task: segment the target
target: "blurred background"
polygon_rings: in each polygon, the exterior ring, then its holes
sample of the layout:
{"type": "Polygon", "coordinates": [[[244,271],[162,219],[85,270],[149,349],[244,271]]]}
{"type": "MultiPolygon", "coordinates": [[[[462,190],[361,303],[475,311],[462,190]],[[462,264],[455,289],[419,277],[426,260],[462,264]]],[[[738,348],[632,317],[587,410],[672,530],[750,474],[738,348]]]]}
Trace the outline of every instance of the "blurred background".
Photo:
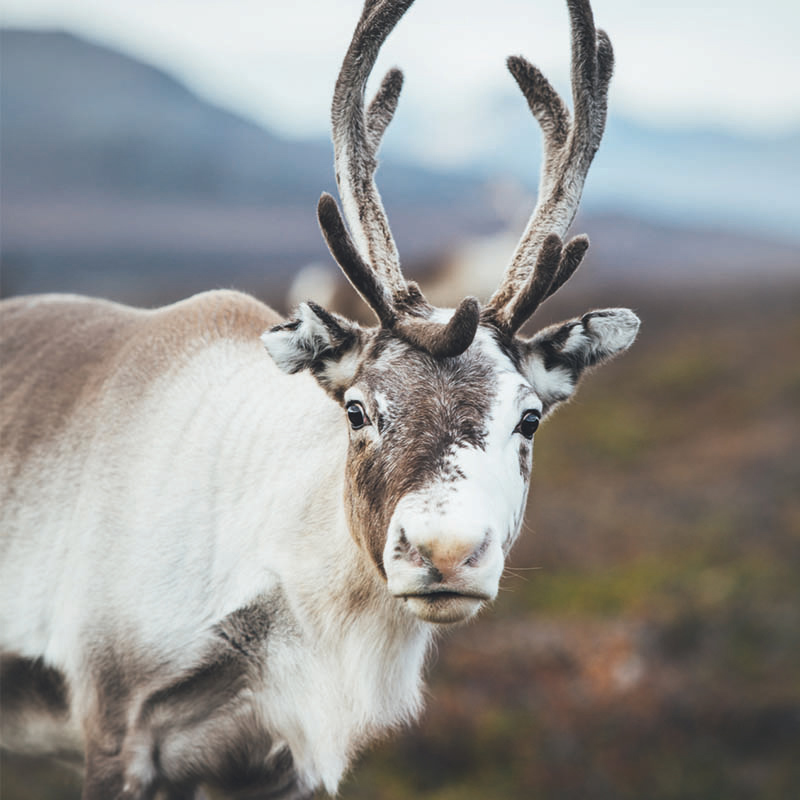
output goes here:
{"type": "MultiPolygon", "coordinates": [[[[341,792],[343,800],[522,798],[788,798],[800,793],[800,424],[800,96],[799,5],[791,1],[594,0],[595,17],[611,36],[618,57],[607,134],[593,166],[574,232],[589,232],[593,244],[579,274],[537,314],[537,326],[602,305],[630,305],[644,319],[640,339],[626,356],[588,379],[576,399],[538,434],[528,516],[495,606],[467,628],[447,633],[431,662],[428,709],[420,723],[362,757],[341,792]]],[[[338,66],[360,11],[360,0],[226,0],[2,0],[0,21],[0,294],[72,290],[152,307],[217,286],[248,290],[284,312],[308,296],[368,322],[368,315],[327,254],[314,217],[320,191],[335,191],[327,113],[338,66]]],[[[503,65],[508,54],[528,55],[568,95],[569,24],[562,0],[419,0],[384,46],[373,84],[394,63],[404,67],[406,84],[397,115],[387,134],[378,179],[407,275],[419,280],[432,300],[447,305],[472,292],[485,300],[496,285],[535,201],[541,137],[522,97],[503,65]]],[[[71,774],[3,754],[0,793],[4,800],[79,798],[80,784],[71,774]]]]}

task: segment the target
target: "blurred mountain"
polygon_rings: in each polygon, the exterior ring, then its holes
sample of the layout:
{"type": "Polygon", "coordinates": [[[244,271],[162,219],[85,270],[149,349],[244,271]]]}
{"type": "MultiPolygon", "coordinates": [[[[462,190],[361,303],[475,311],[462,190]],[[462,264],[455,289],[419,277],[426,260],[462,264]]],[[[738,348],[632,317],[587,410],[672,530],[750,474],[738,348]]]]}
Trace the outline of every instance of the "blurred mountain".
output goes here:
{"type": "MultiPolygon", "coordinates": [[[[239,116],[205,102],[164,72],[108,49],[62,32],[38,32],[7,29],[0,31],[0,163],[2,167],[3,293],[48,289],[130,293],[116,281],[138,282],[149,272],[163,285],[167,267],[190,283],[176,290],[180,295],[215,278],[256,291],[279,282],[301,263],[329,258],[316,223],[315,209],[321,190],[335,191],[330,142],[287,141],[239,116]]],[[[498,223],[476,180],[393,161],[380,167],[380,183],[388,198],[394,228],[405,255],[413,261],[466,230],[490,229],[498,223]]]]}
{"type": "MultiPolygon", "coordinates": [[[[2,207],[0,294],[36,291],[81,291],[138,303],[164,302],[204,288],[230,284],[266,297],[282,294],[296,269],[313,261],[332,265],[316,224],[315,207],[321,191],[335,191],[331,145],[326,141],[288,141],[235,114],[207,103],[164,72],[107,48],[62,32],[39,32],[0,30],[0,200],[2,207]]],[[[614,119],[589,181],[582,228],[598,232],[594,254],[613,266],[609,279],[656,279],[667,273],[683,280],[696,273],[695,265],[715,264],[709,274],[746,274],[756,256],[760,270],[784,275],[800,263],[799,226],[792,224],[798,200],[790,190],[791,164],[797,166],[798,137],[775,143],[772,149],[714,135],[649,131],[614,119]],[[706,223],[723,221],[738,228],[734,242],[724,230],[706,223]],[[767,217],[783,239],[763,234],[767,217]],[[655,268],[641,268],[654,261],[652,242],[658,242],[655,268]],[[733,212],[750,209],[741,219],[733,212]]],[[[510,227],[520,231],[523,220],[511,220],[520,209],[529,214],[535,171],[527,167],[529,186],[507,191],[526,159],[539,156],[534,124],[516,96],[513,122],[502,102],[485,127],[490,147],[471,170],[445,172],[413,164],[413,112],[392,126],[378,178],[398,245],[410,274],[425,264],[439,264],[463,239],[479,240],[510,227]],[[511,182],[495,179],[505,173],[515,176],[511,182]]]]}
{"type": "MultiPolygon", "coordinates": [[[[322,183],[333,187],[332,148],[327,141],[299,142],[282,139],[250,121],[205,102],[165,72],[64,32],[39,32],[5,29],[0,32],[3,180],[6,192],[23,197],[38,197],[43,190],[70,197],[75,190],[91,192],[101,189],[147,199],[239,202],[290,205],[318,199],[322,183]]],[[[438,205],[458,201],[473,181],[411,166],[387,164],[380,179],[401,204],[426,200],[438,205]]]]}

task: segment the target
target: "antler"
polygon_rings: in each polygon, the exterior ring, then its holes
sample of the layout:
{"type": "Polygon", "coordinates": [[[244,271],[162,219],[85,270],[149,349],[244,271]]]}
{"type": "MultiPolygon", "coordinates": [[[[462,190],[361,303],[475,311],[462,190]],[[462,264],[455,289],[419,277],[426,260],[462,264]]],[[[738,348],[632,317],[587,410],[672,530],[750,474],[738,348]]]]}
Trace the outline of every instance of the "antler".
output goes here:
{"type": "Polygon", "coordinates": [[[384,133],[396,110],[403,79],[400,69],[390,69],[365,113],[364,100],[366,84],[381,46],[414,0],[367,0],[342,65],[335,88],[332,106],[332,122],[336,178],[347,224],[346,228],[334,198],[324,192],[318,204],[318,218],[329,249],[354,287],[375,312],[383,326],[392,329],[403,338],[437,356],[458,355],[470,345],[479,321],[479,306],[474,298],[465,298],[446,326],[427,319],[433,311],[416,285],[405,280],[401,272],[398,253],[374,178],[377,165],[377,153],[384,133]]]}
{"type": "Polygon", "coordinates": [[[604,31],[595,29],[590,0],[567,0],[572,30],[572,64],[571,75],[574,115],[572,122],[565,104],[539,69],[520,56],[510,57],[507,63],[543,133],[544,153],[537,204],[498,289],[490,299],[485,313],[501,330],[510,335],[517,331],[541,304],[568,280],[578,267],[588,246],[588,237],[578,235],[562,248],[562,239],[575,217],[588,169],[599,146],[606,122],[608,88],[613,69],[613,52],[609,38],[604,31]]]}
{"type": "Polygon", "coordinates": [[[400,270],[398,253],[374,178],[377,165],[377,152],[383,135],[395,112],[404,77],[399,69],[390,69],[365,115],[364,100],[366,84],[383,43],[413,1],[383,2],[367,0],[341,67],[335,88],[332,106],[332,124],[336,177],[345,217],[355,240],[355,248],[362,261],[374,268],[377,280],[389,296],[381,299],[389,300],[405,291],[406,283],[400,270]]]}
{"type": "MultiPolygon", "coordinates": [[[[336,177],[347,227],[332,196],[323,193],[318,206],[319,221],[329,249],[356,290],[373,309],[384,327],[437,356],[456,355],[470,345],[479,321],[479,306],[473,297],[464,299],[447,326],[430,320],[433,310],[415,284],[406,281],[401,273],[398,253],[374,178],[380,141],[396,109],[402,85],[402,72],[390,69],[366,112],[364,100],[366,84],[382,44],[414,0],[367,0],[339,73],[332,106],[332,121],[336,177]]],[[[589,0],[567,0],[572,28],[572,90],[575,116],[572,120],[564,102],[539,70],[520,56],[509,58],[508,65],[544,134],[544,154],[538,203],[501,283],[484,310],[484,317],[507,335],[513,335],[541,304],[566,282],[577,269],[589,244],[586,236],[577,236],[563,247],[562,240],[575,216],[585,180],[605,127],[608,88],[613,68],[613,53],[607,34],[595,29],[589,0]]]]}

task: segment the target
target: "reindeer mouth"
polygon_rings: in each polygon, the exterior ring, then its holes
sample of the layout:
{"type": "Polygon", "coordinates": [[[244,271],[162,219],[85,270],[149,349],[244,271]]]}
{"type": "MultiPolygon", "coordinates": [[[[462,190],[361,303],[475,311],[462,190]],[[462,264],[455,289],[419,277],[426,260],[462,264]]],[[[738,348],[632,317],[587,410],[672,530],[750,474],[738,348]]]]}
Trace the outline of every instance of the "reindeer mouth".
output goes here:
{"type": "Polygon", "coordinates": [[[404,593],[396,596],[406,599],[415,598],[424,599],[430,602],[436,602],[455,599],[467,599],[485,601],[491,599],[487,594],[483,593],[459,591],[442,589],[423,592],[404,593]]]}
{"type": "Polygon", "coordinates": [[[445,589],[424,592],[404,593],[395,596],[403,600],[411,612],[425,621],[441,624],[450,624],[465,621],[475,615],[486,601],[491,599],[487,594],[478,592],[457,591],[445,589]]]}

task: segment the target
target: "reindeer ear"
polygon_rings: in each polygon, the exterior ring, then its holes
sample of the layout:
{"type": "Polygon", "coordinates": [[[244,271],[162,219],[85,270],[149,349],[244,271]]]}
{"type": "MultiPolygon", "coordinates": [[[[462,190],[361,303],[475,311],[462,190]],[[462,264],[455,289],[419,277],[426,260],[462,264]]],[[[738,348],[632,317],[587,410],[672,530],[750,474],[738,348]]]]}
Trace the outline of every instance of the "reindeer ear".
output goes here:
{"type": "Polygon", "coordinates": [[[262,335],[261,339],[270,355],[281,370],[291,374],[308,368],[323,388],[338,400],[353,380],[358,364],[358,357],[362,349],[363,331],[357,324],[330,312],[313,302],[300,303],[293,319],[274,327],[262,335]]]}
{"type": "Polygon", "coordinates": [[[523,344],[523,369],[536,392],[544,402],[544,415],[572,396],[583,373],[589,368],[602,364],[628,348],[634,342],[640,323],[638,317],[629,309],[607,309],[587,313],[582,317],[548,327],[523,344]]]}

